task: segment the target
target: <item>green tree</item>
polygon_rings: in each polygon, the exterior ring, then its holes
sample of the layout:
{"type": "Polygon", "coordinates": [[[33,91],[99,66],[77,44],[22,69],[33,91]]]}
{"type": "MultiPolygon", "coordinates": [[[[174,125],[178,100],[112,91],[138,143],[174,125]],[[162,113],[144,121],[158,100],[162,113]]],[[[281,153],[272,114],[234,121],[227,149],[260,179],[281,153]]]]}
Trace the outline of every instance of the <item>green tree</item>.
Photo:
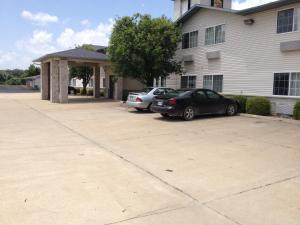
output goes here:
{"type": "Polygon", "coordinates": [[[81,66],[75,66],[70,68],[70,78],[76,78],[80,80],[82,80],[83,88],[83,93],[86,94],[87,92],[87,86],[91,79],[93,75],[93,68],[89,66],[85,65],[81,66]]]}
{"type": "MultiPolygon", "coordinates": [[[[93,75],[93,68],[87,65],[82,65],[84,66],[74,66],[70,68],[70,78],[75,78],[81,80],[82,80],[83,88],[83,89],[82,93],[85,94],[87,93],[87,86],[91,79],[93,75]]],[[[81,45],[77,45],[76,48],[81,48],[90,51],[95,51],[95,49],[93,46],[93,45],[88,44],[85,44],[81,45]]]]}
{"type": "Polygon", "coordinates": [[[89,44],[84,44],[82,45],[77,45],[76,48],[80,48],[90,51],[96,51],[95,47],[93,45],[89,44]]]}
{"type": "Polygon", "coordinates": [[[153,18],[149,15],[143,15],[137,14],[129,18],[128,16],[117,19],[113,29],[109,45],[108,52],[112,62],[114,74],[123,77],[130,77],[138,80],[142,83],[148,86],[153,86],[153,78],[165,77],[174,72],[180,73],[181,67],[179,63],[174,60],[175,53],[181,36],[179,28],[170,20],[165,17],[153,18]]]}
{"type": "Polygon", "coordinates": [[[25,77],[29,77],[33,76],[40,75],[40,68],[35,66],[35,65],[32,64],[28,67],[29,68],[24,71],[24,75],[25,77]]]}

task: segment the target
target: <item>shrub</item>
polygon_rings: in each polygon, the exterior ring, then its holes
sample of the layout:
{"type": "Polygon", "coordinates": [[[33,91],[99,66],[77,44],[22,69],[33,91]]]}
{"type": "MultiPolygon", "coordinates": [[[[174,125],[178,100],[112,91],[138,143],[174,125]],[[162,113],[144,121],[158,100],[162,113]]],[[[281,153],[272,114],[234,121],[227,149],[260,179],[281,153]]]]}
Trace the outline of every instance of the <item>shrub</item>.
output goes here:
{"type": "Polygon", "coordinates": [[[240,113],[244,113],[246,112],[246,108],[247,98],[246,96],[231,96],[230,98],[238,102],[239,106],[239,111],[240,113]]]}
{"type": "Polygon", "coordinates": [[[24,85],[26,84],[26,80],[23,78],[19,78],[13,77],[11,78],[4,83],[7,85],[24,85]]]}
{"type": "Polygon", "coordinates": [[[294,107],[293,118],[296,120],[300,120],[300,101],[297,101],[294,107]]]}
{"type": "Polygon", "coordinates": [[[270,115],[271,108],[271,104],[269,100],[267,98],[263,97],[252,97],[248,99],[246,105],[246,112],[250,114],[259,115],[265,116],[270,115]]]}
{"type": "Polygon", "coordinates": [[[80,91],[80,95],[87,95],[87,91],[85,89],[81,88],[80,91]]]}
{"type": "Polygon", "coordinates": [[[93,89],[88,89],[87,92],[88,97],[89,96],[93,96],[94,93],[92,92],[94,92],[93,89]]]}
{"type": "Polygon", "coordinates": [[[76,95],[81,93],[81,88],[76,87],[75,89],[76,91],[76,95]]]}

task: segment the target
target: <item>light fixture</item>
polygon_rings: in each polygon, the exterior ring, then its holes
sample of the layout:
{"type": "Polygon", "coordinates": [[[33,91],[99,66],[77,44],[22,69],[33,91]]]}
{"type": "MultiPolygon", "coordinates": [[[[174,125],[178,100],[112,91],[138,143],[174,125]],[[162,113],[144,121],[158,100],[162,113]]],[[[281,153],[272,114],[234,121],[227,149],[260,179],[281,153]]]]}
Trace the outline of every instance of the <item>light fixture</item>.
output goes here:
{"type": "Polygon", "coordinates": [[[244,22],[245,25],[253,25],[255,21],[253,20],[255,19],[245,19],[244,22]]]}

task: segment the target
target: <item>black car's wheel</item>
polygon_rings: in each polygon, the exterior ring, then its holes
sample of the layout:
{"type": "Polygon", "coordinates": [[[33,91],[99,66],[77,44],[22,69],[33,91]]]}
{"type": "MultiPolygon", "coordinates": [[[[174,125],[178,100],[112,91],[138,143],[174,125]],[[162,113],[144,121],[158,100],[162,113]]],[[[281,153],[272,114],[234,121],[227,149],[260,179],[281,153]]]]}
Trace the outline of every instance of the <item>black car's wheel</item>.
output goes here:
{"type": "Polygon", "coordinates": [[[237,111],[237,109],[235,105],[234,104],[230,104],[230,106],[229,104],[226,110],[226,114],[229,116],[233,116],[236,115],[237,111]]]}
{"type": "Polygon", "coordinates": [[[193,120],[195,116],[195,112],[193,108],[194,107],[189,106],[185,108],[183,114],[183,116],[184,120],[188,121],[193,120]]]}
{"type": "Polygon", "coordinates": [[[169,115],[165,113],[161,113],[161,116],[165,118],[169,118],[170,116],[169,115]]]}

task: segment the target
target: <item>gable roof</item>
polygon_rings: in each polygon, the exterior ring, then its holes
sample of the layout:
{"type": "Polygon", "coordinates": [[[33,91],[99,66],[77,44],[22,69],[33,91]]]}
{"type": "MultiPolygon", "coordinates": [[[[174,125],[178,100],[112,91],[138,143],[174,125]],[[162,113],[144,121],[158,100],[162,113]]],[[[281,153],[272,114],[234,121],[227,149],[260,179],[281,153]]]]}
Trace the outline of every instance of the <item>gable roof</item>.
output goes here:
{"type": "Polygon", "coordinates": [[[237,14],[244,15],[242,16],[248,15],[254,13],[262,12],[268,10],[281,7],[287,5],[293,4],[296,3],[300,3],[300,0],[281,0],[273,2],[272,2],[265,4],[250,8],[238,11],[237,14]]]}
{"type": "Polygon", "coordinates": [[[80,48],[77,48],[69,50],[58,52],[57,52],[45,55],[33,61],[34,62],[40,62],[46,59],[53,58],[67,58],[72,59],[87,60],[91,60],[108,61],[109,59],[110,58],[106,55],[102,53],[95,51],[90,51],[80,48]]]}
{"type": "Polygon", "coordinates": [[[272,9],[281,7],[287,5],[293,4],[296,3],[300,3],[300,0],[277,0],[279,1],[272,2],[265,4],[246,9],[240,10],[225,9],[223,8],[217,8],[201,4],[197,4],[193,6],[190,10],[185,13],[179,18],[174,22],[178,23],[182,23],[186,21],[187,20],[201,9],[204,8],[206,9],[219,11],[237,14],[244,16],[255,13],[261,12],[272,9]]]}
{"type": "Polygon", "coordinates": [[[183,15],[174,22],[178,23],[182,23],[186,21],[195,14],[201,9],[203,8],[211,10],[220,11],[225,12],[234,13],[237,11],[235,10],[222,8],[218,8],[205,5],[201,4],[194,4],[191,9],[183,14],[183,15]]]}

